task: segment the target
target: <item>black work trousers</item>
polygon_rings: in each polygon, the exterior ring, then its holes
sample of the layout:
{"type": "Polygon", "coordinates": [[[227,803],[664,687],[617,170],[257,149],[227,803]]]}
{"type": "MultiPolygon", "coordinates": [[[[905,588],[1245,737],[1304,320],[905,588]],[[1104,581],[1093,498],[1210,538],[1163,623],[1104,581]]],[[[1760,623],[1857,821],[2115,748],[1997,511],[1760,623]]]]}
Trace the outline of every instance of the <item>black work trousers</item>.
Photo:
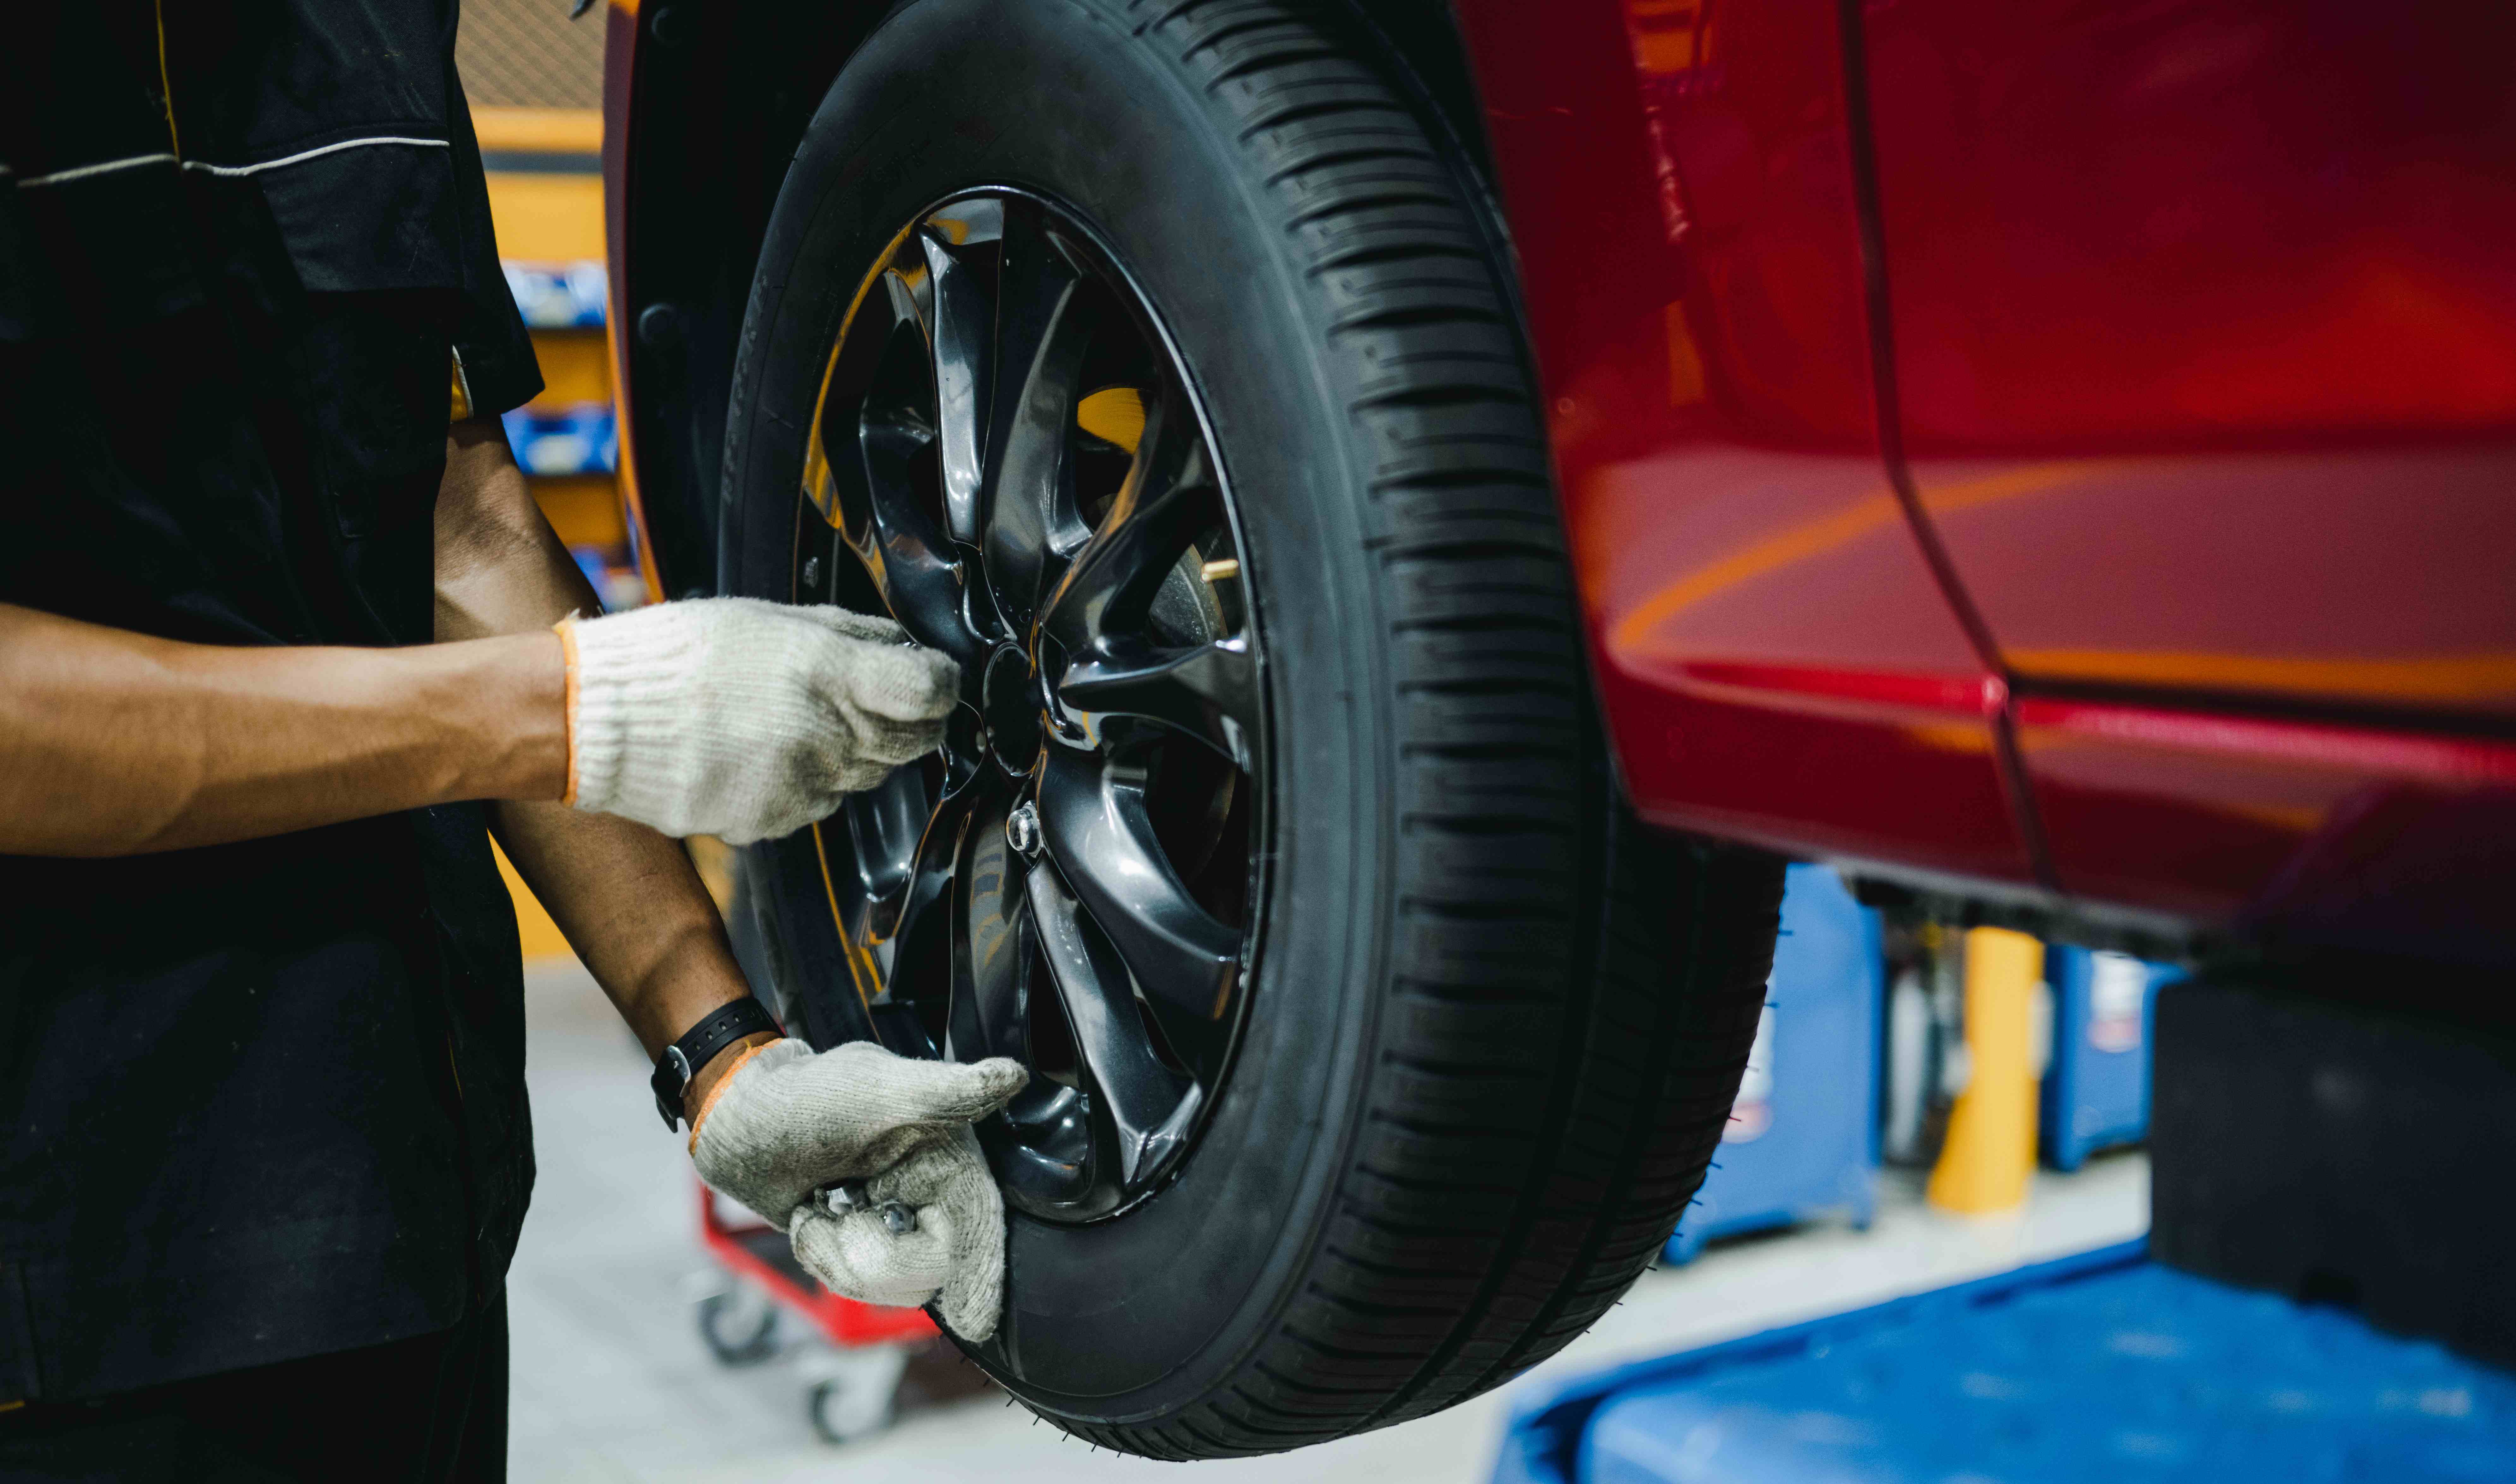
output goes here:
{"type": "Polygon", "coordinates": [[[505,1477],[509,1381],[506,1314],[503,1295],[485,1310],[445,1331],[382,1344],[190,1380],[82,1403],[33,1404],[0,1415],[0,1484],[68,1481],[184,1481],[188,1484],[265,1484],[346,1481],[496,1481],[505,1477]]]}

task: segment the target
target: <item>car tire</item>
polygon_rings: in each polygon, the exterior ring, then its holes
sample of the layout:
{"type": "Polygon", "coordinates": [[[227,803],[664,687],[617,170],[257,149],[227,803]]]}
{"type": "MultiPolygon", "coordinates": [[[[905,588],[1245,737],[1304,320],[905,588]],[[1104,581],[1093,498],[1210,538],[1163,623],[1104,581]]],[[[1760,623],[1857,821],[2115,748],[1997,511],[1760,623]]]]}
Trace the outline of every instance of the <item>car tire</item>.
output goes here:
{"type": "MultiPolygon", "coordinates": [[[[1624,1293],[1668,1237],[1717,1144],[1754,1034],[1777,928],[1782,867],[1765,856],[1644,831],[1620,810],[1598,728],[1531,378],[1498,254],[1468,177],[1369,48],[1328,9],[1271,0],[914,0],[898,8],[837,76],[778,192],[737,350],[722,481],[721,592],[870,604],[880,599],[801,494],[836,356],[879,262],[943,200],[985,186],[1047,203],[1133,284],[1194,399],[1227,479],[1262,665],[1263,733],[1248,765],[1267,805],[1249,845],[1254,905],[1230,1056],[1187,1149],[1153,1188],[1084,1220],[1011,1212],[1006,1313],[997,1337],[964,1350],[1033,1411],[1096,1445],[1171,1461],[1271,1453],[1421,1416],[1490,1388],[1557,1351],[1624,1293]]],[[[872,994],[848,935],[846,830],[835,825],[742,852],[756,948],[789,1026],[820,1044],[862,1036],[915,1049],[917,1029],[872,994]]]]}

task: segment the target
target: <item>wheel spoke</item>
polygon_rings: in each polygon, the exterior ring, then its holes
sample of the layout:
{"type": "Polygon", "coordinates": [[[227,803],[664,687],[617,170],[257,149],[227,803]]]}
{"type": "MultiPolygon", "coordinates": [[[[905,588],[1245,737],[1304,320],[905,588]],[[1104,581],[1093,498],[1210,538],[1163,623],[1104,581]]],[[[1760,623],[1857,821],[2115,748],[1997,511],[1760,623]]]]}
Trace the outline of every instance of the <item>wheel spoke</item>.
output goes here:
{"type": "MultiPolygon", "coordinates": [[[[821,447],[807,475],[819,483],[814,499],[838,526],[842,539],[871,575],[893,616],[918,640],[966,665],[980,653],[980,640],[962,613],[962,573],[914,493],[915,464],[938,437],[916,293],[897,272],[885,275],[888,307],[896,321],[876,378],[857,407],[825,404],[818,419],[821,447]]],[[[883,307],[870,305],[861,312],[880,313],[883,307]]]]}
{"type": "Polygon", "coordinates": [[[847,797],[841,807],[851,834],[862,899],[870,906],[899,896],[906,889],[914,871],[921,835],[931,809],[922,773],[916,768],[900,768],[872,787],[847,797]]]}
{"type": "Polygon", "coordinates": [[[1154,1055],[1129,983],[1127,971],[1053,866],[1043,860],[1029,868],[1027,893],[1042,949],[1099,1108],[1105,1110],[1114,1133],[1120,1181],[1133,1182],[1141,1171],[1159,1163],[1178,1134],[1173,1121],[1190,1087],[1154,1055]]]}
{"type": "Polygon", "coordinates": [[[952,997],[948,1033],[951,1058],[968,1062],[993,1055],[1026,1058],[1024,1028],[1027,1020],[1033,946],[1023,861],[1013,852],[1003,833],[1006,808],[1001,799],[993,799],[974,809],[964,833],[952,888],[954,915],[964,927],[954,943],[952,997]]]}
{"type": "Polygon", "coordinates": [[[1009,205],[1004,215],[984,488],[980,544],[1003,617],[1018,629],[1029,624],[1054,556],[1075,546],[1069,444],[1093,320],[1082,278],[1034,207],[1009,205]]]}
{"type": "Polygon", "coordinates": [[[987,392],[994,309],[980,273],[930,227],[918,231],[918,244],[927,267],[928,335],[934,372],[938,438],[947,533],[960,544],[978,544],[985,433],[982,420],[987,392]]]}
{"type": "MultiPolygon", "coordinates": [[[[1037,940],[1023,860],[1009,847],[1004,829],[1008,800],[995,792],[976,805],[964,832],[952,888],[952,910],[960,929],[954,936],[945,1056],[963,1063],[996,1055],[1031,1062],[1028,1029],[1034,993],[1054,992],[1036,983],[1037,940]]],[[[979,1133],[1010,1199],[1070,1209],[1088,1197],[1091,1137],[1076,1091],[1037,1075],[998,1117],[982,1121],[979,1133]]]]}
{"type": "Polygon", "coordinates": [[[1251,765],[1250,744],[1256,728],[1258,680],[1254,661],[1244,642],[1230,640],[1195,646],[1158,648],[1136,641],[1112,639],[1073,659],[1059,683],[1059,696],[1070,707],[1087,713],[1142,718],[1163,723],[1207,743],[1245,770],[1251,765]]]}
{"type": "Polygon", "coordinates": [[[1146,806],[1141,772],[1097,756],[1052,746],[1046,753],[1037,799],[1043,847],[1151,1000],[1167,1011],[1163,1025],[1183,1030],[1181,1053],[1200,1069],[1219,1053],[1239,980],[1240,932],[1209,915],[1181,882],[1156,840],[1146,806]]]}
{"type": "Polygon", "coordinates": [[[919,835],[908,863],[896,889],[872,899],[865,919],[867,940],[907,943],[949,886],[963,829],[982,791],[988,787],[986,774],[981,773],[945,795],[937,803],[919,835]]]}
{"type": "Polygon", "coordinates": [[[1040,629],[1071,651],[1084,650],[1113,632],[1133,632],[1142,627],[1157,589],[1200,529],[1214,517],[1213,484],[1193,421],[1175,411],[1174,397],[1163,395],[1152,405],[1126,478],[1090,540],[1078,554],[1041,609],[1040,629]]]}

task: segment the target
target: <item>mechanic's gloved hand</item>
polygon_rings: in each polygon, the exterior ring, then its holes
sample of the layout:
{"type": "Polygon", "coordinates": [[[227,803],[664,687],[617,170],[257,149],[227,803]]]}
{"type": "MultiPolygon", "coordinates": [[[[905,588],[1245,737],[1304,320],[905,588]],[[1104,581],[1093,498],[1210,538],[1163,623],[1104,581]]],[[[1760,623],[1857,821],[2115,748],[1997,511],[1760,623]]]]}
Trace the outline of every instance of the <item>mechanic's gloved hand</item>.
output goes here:
{"type": "Polygon", "coordinates": [[[789,1234],[800,1264],[834,1291],[870,1302],[911,1307],[935,1301],[944,1325],[972,1342],[987,1340],[997,1328],[1003,1300],[1005,1223],[1001,1195],[972,1130],[965,1124],[943,1141],[920,1147],[865,1184],[871,1209],[839,1214],[811,1205],[797,1213],[789,1234]],[[897,1231],[881,1210],[894,1201],[912,1208],[916,1225],[897,1231]]]}
{"type": "Polygon", "coordinates": [[[911,646],[898,624],[833,607],[785,605],[753,598],[722,598],[672,602],[559,625],[569,663],[569,799],[576,806],[634,818],[675,838],[707,833],[736,845],[786,835],[831,813],[843,796],[869,787],[895,766],[939,747],[955,695],[956,666],[944,655],[911,646]]]}
{"type": "Polygon", "coordinates": [[[835,1291],[865,1301],[913,1306],[936,1298],[945,1323],[966,1339],[982,1341],[993,1334],[1001,1305],[1004,1225],[1001,1198],[968,1125],[999,1108],[1027,1083],[1027,1072],[1008,1057],[962,1064],[902,1058],[871,1043],[849,1043],[820,1053],[790,1038],[753,1051],[719,1082],[697,1116],[691,1146],[700,1177],[790,1235],[799,1261],[835,1291]],[[915,1229],[895,1232],[875,1209],[838,1215],[811,1205],[817,1189],[860,1179],[875,1205],[895,1200],[911,1208],[915,1229]]]}

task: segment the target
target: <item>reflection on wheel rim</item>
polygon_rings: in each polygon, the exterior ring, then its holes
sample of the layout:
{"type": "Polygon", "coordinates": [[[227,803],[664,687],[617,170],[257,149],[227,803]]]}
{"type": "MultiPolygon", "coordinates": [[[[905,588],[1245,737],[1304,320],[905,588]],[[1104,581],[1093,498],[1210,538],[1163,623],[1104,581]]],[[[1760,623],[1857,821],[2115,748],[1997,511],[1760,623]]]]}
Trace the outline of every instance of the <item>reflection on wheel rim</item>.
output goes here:
{"type": "Polygon", "coordinates": [[[807,453],[803,494],[827,529],[803,521],[797,597],[885,608],[920,642],[956,659],[963,688],[942,756],[901,770],[815,829],[857,995],[893,1051],[959,1060],[1009,1054],[1032,1069],[1030,1088],[979,1131],[1012,1205],[1052,1219],[1087,1220],[1124,1209],[1175,1172],[1219,1091],[1244,1012],[1268,817],[1259,645],[1230,497],[1188,383],[1139,293],[1088,230],[1061,208],[1023,191],[987,188],[951,197],[902,229],[865,279],[832,349],[807,453]]]}

